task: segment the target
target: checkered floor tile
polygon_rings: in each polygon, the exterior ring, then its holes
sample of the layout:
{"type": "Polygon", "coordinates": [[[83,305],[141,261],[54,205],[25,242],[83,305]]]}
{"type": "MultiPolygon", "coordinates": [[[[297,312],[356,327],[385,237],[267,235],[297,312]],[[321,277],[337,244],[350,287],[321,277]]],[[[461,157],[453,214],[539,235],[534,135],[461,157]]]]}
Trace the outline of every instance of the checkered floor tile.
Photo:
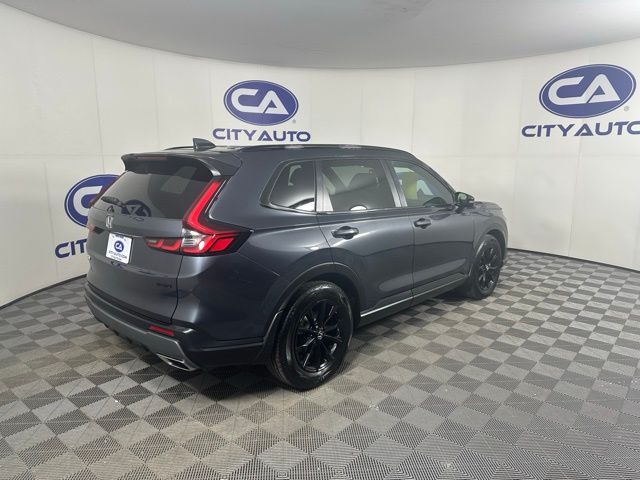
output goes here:
{"type": "Polygon", "coordinates": [[[277,386],[262,367],[232,368],[204,373],[188,373],[174,370],[108,331],[91,316],[83,300],[81,279],[34,295],[0,311],[0,478],[41,479],[306,479],[639,479],[640,471],[640,273],[531,253],[512,252],[495,295],[488,299],[473,302],[446,295],[357,331],[343,372],[321,388],[300,394],[277,386]]]}

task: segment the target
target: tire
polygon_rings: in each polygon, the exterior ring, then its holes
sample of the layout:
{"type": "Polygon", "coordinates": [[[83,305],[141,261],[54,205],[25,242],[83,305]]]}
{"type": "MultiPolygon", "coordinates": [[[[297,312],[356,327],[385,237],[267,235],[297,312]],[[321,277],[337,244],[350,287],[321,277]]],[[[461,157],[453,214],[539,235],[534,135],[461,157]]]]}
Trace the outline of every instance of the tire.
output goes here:
{"type": "Polygon", "coordinates": [[[353,331],[353,316],[349,300],[343,290],[333,283],[322,281],[306,283],[298,292],[285,315],[277,339],[273,348],[269,369],[276,378],[285,384],[299,390],[307,390],[320,385],[335,373],[340,367],[345,357],[353,331]]]}
{"type": "Polygon", "coordinates": [[[497,239],[491,235],[485,235],[476,253],[467,283],[462,288],[461,293],[472,299],[482,299],[491,295],[495,289],[499,279],[500,272],[503,262],[503,254],[501,246],[497,239]]]}

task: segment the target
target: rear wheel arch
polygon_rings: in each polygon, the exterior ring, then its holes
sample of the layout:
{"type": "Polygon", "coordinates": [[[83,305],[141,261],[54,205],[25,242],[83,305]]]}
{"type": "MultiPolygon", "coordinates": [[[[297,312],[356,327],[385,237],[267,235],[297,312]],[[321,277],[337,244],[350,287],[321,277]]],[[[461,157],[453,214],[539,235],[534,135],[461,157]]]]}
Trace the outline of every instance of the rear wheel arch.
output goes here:
{"type": "Polygon", "coordinates": [[[348,297],[352,311],[354,324],[354,328],[358,325],[362,301],[364,293],[359,286],[356,274],[348,267],[343,265],[327,263],[313,267],[297,277],[289,286],[281,296],[275,310],[270,318],[270,323],[265,341],[266,351],[270,351],[277,336],[283,317],[283,315],[295,300],[297,293],[308,283],[318,281],[327,281],[335,284],[343,290],[348,297]]]}
{"type": "Polygon", "coordinates": [[[357,326],[360,319],[361,303],[359,291],[353,281],[343,273],[333,272],[331,273],[325,273],[311,279],[307,282],[316,281],[326,281],[334,284],[341,288],[344,291],[348,298],[351,306],[354,322],[354,326],[357,326]]]}
{"type": "Polygon", "coordinates": [[[281,382],[294,388],[304,390],[318,386],[340,369],[345,357],[353,331],[353,314],[347,294],[333,282],[321,281],[307,281],[292,298],[291,304],[283,312],[276,340],[270,349],[266,364],[271,373],[281,382]]]}

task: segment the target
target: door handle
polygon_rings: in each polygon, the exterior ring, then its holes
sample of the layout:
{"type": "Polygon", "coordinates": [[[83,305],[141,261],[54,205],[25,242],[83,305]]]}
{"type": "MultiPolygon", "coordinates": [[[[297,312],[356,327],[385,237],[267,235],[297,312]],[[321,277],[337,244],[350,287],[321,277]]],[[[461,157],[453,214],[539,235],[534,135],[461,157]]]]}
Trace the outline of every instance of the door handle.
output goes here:
{"type": "Polygon", "coordinates": [[[332,235],[337,238],[341,238],[350,239],[359,234],[359,230],[357,228],[346,226],[344,226],[332,231],[332,235]]]}
{"type": "Polygon", "coordinates": [[[414,222],[414,225],[417,227],[424,229],[431,225],[431,220],[427,218],[420,218],[414,222]]]}

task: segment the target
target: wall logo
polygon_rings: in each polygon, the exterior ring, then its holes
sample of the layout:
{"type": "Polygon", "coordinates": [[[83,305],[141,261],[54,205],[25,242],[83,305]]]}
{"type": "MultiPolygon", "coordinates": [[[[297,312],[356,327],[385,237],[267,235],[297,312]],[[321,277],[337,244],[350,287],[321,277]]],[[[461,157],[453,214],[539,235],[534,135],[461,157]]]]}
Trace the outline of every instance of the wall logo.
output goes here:
{"type": "Polygon", "coordinates": [[[113,182],[117,177],[117,175],[107,174],[97,175],[86,178],[77,183],[70,189],[65,198],[64,204],[66,213],[73,222],[83,227],[87,224],[89,205],[92,199],[101,191],[103,187],[107,186],[113,182]]]}
{"type": "MultiPolygon", "coordinates": [[[[113,182],[119,176],[108,174],[97,175],[86,178],[77,183],[70,189],[65,198],[64,204],[66,213],[73,222],[83,227],[87,224],[89,205],[91,201],[103,188],[113,182]]],[[[61,243],[54,248],[54,253],[56,257],[61,259],[86,253],[85,252],[87,237],[79,239],[61,243]]]]}
{"type": "MultiPolygon", "coordinates": [[[[292,119],[298,113],[299,105],[298,100],[293,92],[281,85],[272,82],[260,80],[247,80],[235,84],[226,91],[223,100],[226,109],[234,117],[248,124],[259,126],[271,126],[280,124],[292,119]]],[[[216,128],[212,131],[214,139],[226,141],[285,142],[298,142],[302,143],[310,141],[312,135],[307,131],[296,130],[260,129],[250,128],[216,128]]]]}
{"type": "Polygon", "coordinates": [[[559,116],[574,118],[586,118],[601,115],[617,109],[629,100],[635,91],[636,83],[634,76],[626,69],[613,65],[587,65],[568,70],[554,77],[545,84],[539,94],[539,100],[545,109],[559,116]]]}
{"type": "MultiPolygon", "coordinates": [[[[550,79],[542,88],[539,94],[539,102],[547,111],[561,117],[583,119],[600,116],[614,111],[630,100],[636,90],[636,80],[631,72],[622,67],[606,64],[595,64],[577,67],[561,73],[550,79]]],[[[629,120],[615,119],[611,121],[599,121],[567,123],[532,124],[521,127],[522,136],[530,138],[564,137],[640,135],[640,120],[629,120]]],[[[630,109],[625,107],[625,111],[630,109]]]]}
{"type": "Polygon", "coordinates": [[[265,126],[280,124],[292,118],[298,111],[298,100],[292,92],[283,86],[268,81],[252,80],[238,83],[228,89],[224,97],[224,103],[227,110],[235,117],[247,123],[265,126]]]}

